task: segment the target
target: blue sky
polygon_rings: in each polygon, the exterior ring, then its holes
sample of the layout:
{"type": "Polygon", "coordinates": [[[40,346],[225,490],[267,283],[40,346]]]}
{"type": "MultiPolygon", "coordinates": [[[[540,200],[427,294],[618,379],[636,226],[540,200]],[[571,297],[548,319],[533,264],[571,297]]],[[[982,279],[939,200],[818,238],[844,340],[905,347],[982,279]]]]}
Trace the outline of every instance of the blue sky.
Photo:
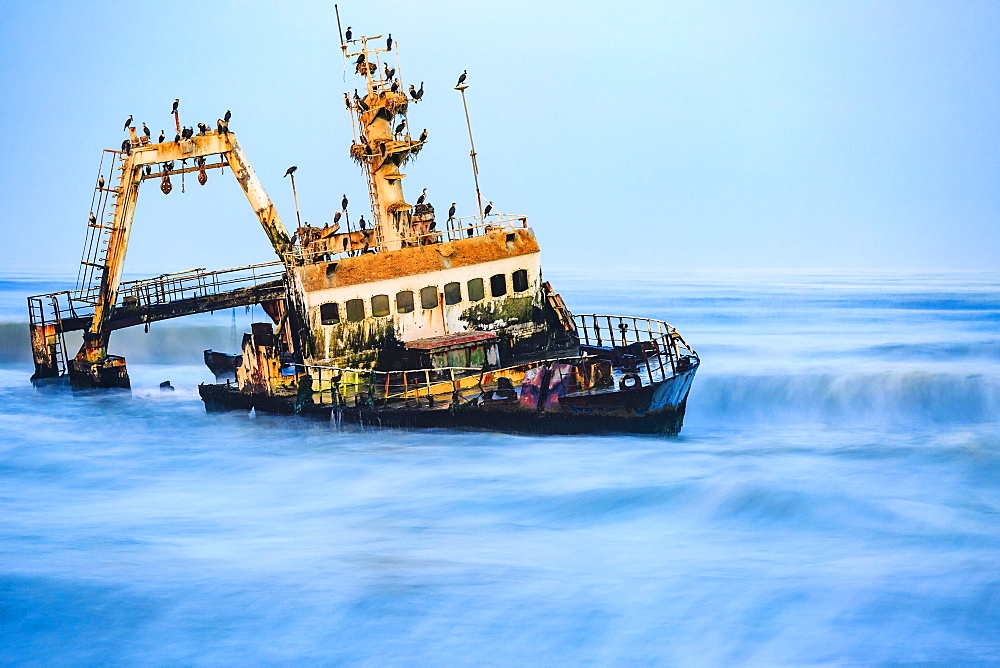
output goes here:
{"type": "MultiPolygon", "coordinates": [[[[484,193],[502,211],[527,214],[542,243],[547,268],[1000,269],[1000,2],[942,2],[449,2],[342,2],[340,16],[360,34],[392,33],[401,48],[403,84],[426,82],[425,100],[409,113],[413,128],[429,128],[431,143],[405,171],[410,201],[426,186],[439,210],[456,200],[460,214],[473,212],[474,199],[461,101],[452,87],[461,70],[469,70],[469,97],[484,193]]],[[[358,85],[340,57],[332,2],[2,3],[0,30],[0,116],[4,129],[0,195],[5,220],[0,272],[32,267],[75,276],[101,150],[121,145],[123,120],[130,114],[157,133],[170,127],[170,102],[180,97],[183,123],[214,122],[227,108],[233,111],[232,127],[289,228],[296,219],[285,169],[296,163],[302,219],[318,224],[330,220],[345,192],[356,215],[366,198],[364,179],[347,154],[351,133],[340,95],[358,85]]],[[[166,197],[149,181],[140,196],[126,270],[153,273],[197,267],[220,268],[272,259],[266,238],[228,170],[201,187],[192,179],[166,197]]]]}

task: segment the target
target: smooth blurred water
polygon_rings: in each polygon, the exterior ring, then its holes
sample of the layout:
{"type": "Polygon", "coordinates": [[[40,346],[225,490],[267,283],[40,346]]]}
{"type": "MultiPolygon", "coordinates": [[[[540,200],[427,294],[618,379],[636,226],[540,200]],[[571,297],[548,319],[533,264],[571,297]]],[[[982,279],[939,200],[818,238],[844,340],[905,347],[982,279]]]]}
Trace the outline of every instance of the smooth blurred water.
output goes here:
{"type": "MultiPolygon", "coordinates": [[[[199,363],[202,347],[226,348],[229,313],[114,335],[111,348],[128,356],[135,390],[130,396],[64,394],[32,391],[24,323],[0,325],[0,662],[45,664],[678,665],[997,665],[1000,661],[1000,287],[997,275],[649,275],[611,280],[565,274],[550,276],[573,310],[642,315],[670,320],[703,357],[681,439],[628,436],[538,437],[440,431],[333,431],[324,422],[205,414],[194,388],[212,377],[199,363]],[[156,385],[168,378],[179,390],[161,394],[156,385]]],[[[21,277],[0,283],[0,320],[21,321],[23,297],[39,286],[21,277]]]]}

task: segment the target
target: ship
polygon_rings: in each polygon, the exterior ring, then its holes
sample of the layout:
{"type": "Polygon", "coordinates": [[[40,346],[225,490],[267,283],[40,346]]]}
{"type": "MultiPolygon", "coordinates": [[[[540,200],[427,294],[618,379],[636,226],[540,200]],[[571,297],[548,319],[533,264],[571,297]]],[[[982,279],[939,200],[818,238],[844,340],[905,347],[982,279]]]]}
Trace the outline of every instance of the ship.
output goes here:
{"type": "MultiPolygon", "coordinates": [[[[345,426],[463,428],[536,433],[585,433],[618,432],[675,435],[681,431],[687,399],[701,359],[674,327],[663,321],[639,316],[573,313],[543,275],[539,242],[525,215],[497,212],[480,194],[476,154],[466,103],[467,73],[456,84],[465,110],[476,193],[476,212],[461,217],[437,211],[424,193],[411,205],[403,194],[404,168],[428,145],[426,132],[411,136],[409,117],[425,92],[399,80],[399,43],[380,36],[341,35],[341,51],[358,79],[358,88],[343,97],[353,136],[346,156],[360,167],[369,195],[365,213],[352,220],[346,195],[332,221],[321,228],[299,223],[291,236],[225,120],[183,129],[174,104],[175,141],[154,142],[131,127],[121,150],[106,150],[90,218],[77,289],[28,298],[35,386],[66,383],[78,390],[130,388],[125,358],[108,353],[111,331],[192,314],[259,303],[269,319],[253,323],[235,352],[205,351],[205,360],[217,381],[198,386],[206,410],[309,416],[345,426]],[[278,257],[277,261],[216,271],[202,269],[122,282],[122,270],[140,184],[155,179],[165,195],[173,189],[172,180],[189,172],[204,186],[209,169],[227,169],[236,177],[278,257]],[[66,334],[83,330],[83,343],[74,357],[68,357],[66,334]]],[[[287,172],[295,195],[294,167],[287,172]]]]}

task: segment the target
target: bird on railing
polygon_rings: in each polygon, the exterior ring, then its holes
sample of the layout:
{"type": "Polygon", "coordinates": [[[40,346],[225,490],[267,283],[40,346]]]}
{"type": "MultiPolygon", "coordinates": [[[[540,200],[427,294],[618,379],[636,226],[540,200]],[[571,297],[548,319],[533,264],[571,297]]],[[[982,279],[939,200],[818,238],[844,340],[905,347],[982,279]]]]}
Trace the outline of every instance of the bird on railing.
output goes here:
{"type": "Polygon", "coordinates": [[[421,100],[424,93],[424,83],[422,80],[420,88],[417,91],[415,95],[415,100],[420,101],[421,100]]]}
{"type": "Polygon", "coordinates": [[[98,187],[99,188],[103,189],[105,184],[105,181],[103,175],[99,176],[98,187]]]}
{"type": "Polygon", "coordinates": [[[449,221],[453,219],[456,212],[456,203],[453,202],[448,212],[448,219],[449,221]]]}
{"type": "Polygon", "coordinates": [[[349,41],[348,42],[352,40],[353,33],[352,32],[352,28],[349,26],[346,31],[345,36],[345,41],[349,41]]]}
{"type": "Polygon", "coordinates": [[[387,62],[384,65],[385,80],[392,80],[396,71],[396,68],[390,68],[387,62]]]}
{"type": "Polygon", "coordinates": [[[399,86],[400,88],[400,83],[398,79],[395,79],[390,87],[390,91],[394,93],[398,92],[399,86]]]}
{"type": "Polygon", "coordinates": [[[484,216],[489,216],[493,208],[493,206],[492,202],[488,202],[488,203],[484,211],[484,216]]]}

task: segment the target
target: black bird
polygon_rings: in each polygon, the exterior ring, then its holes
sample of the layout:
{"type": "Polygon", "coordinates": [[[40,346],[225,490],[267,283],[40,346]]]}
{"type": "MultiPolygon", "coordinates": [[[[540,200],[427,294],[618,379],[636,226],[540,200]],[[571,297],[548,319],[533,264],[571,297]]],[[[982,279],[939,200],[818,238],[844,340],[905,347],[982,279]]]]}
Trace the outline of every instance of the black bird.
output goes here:
{"type": "Polygon", "coordinates": [[[345,105],[348,110],[352,109],[350,98],[346,92],[344,94],[344,99],[345,105]]]}
{"type": "Polygon", "coordinates": [[[363,145],[363,150],[365,154],[365,155],[370,156],[372,155],[372,150],[370,145],[366,143],[366,144],[363,145]]]}
{"type": "Polygon", "coordinates": [[[358,56],[358,57],[356,61],[356,65],[360,65],[365,62],[365,54],[363,53],[358,56]]]}
{"type": "Polygon", "coordinates": [[[362,215],[359,220],[359,226],[361,230],[365,230],[366,228],[366,222],[363,216],[364,215],[362,215]]]}
{"type": "Polygon", "coordinates": [[[172,107],[171,114],[175,114],[178,110],[179,103],[179,99],[175,99],[172,105],[172,107]]]}
{"type": "Polygon", "coordinates": [[[452,203],[452,204],[449,210],[448,215],[449,220],[453,219],[456,212],[456,203],[452,203]]]}
{"type": "Polygon", "coordinates": [[[144,168],[144,174],[147,176],[151,174],[151,166],[147,165],[144,168]]]}
{"type": "Polygon", "coordinates": [[[174,142],[180,142],[182,137],[181,138],[181,134],[177,133],[179,134],[175,134],[175,137],[174,142]]]}
{"type": "Polygon", "coordinates": [[[428,134],[426,129],[424,129],[421,133],[419,137],[419,141],[420,143],[424,143],[426,141],[428,134]]]}
{"type": "Polygon", "coordinates": [[[163,143],[165,139],[165,131],[161,130],[161,132],[158,139],[158,143],[163,143]]]}
{"type": "Polygon", "coordinates": [[[222,125],[222,133],[226,135],[230,133],[228,125],[228,121],[223,120],[222,125]]]}
{"type": "Polygon", "coordinates": [[[131,125],[133,120],[133,117],[134,116],[130,115],[124,124],[123,130],[127,130],[131,125]]]}
{"type": "Polygon", "coordinates": [[[208,127],[206,124],[202,123],[197,123],[198,127],[200,131],[198,135],[203,135],[208,131],[208,127]]]}
{"type": "Polygon", "coordinates": [[[89,222],[92,226],[97,224],[97,220],[95,214],[91,211],[89,218],[89,222]]]}
{"type": "Polygon", "coordinates": [[[484,211],[484,215],[487,216],[489,215],[493,208],[492,202],[488,202],[488,203],[484,211]]]}
{"type": "Polygon", "coordinates": [[[472,237],[474,233],[474,229],[473,227],[469,227],[467,231],[467,235],[468,237],[472,237]]]}
{"type": "Polygon", "coordinates": [[[352,40],[352,28],[349,26],[346,31],[345,37],[348,42],[352,40]]]}
{"type": "Polygon", "coordinates": [[[418,205],[423,204],[426,198],[427,189],[425,188],[424,188],[421,195],[418,197],[417,202],[418,205]]]}
{"type": "Polygon", "coordinates": [[[417,101],[421,100],[424,93],[424,82],[421,82],[421,86],[420,87],[416,93],[415,97],[417,101]]]}
{"type": "Polygon", "coordinates": [[[151,134],[150,130],[148,128],[145,123],[142,123],[142,131],[146,138],[149,139],[151,134]]]}
{"type": "Polygon", "coordinates": [[[395,68],[390,68],[388,64],[384,64],[385,80],[392,80],[396,71],[395,68]]]}
{"type": "Polygon", "coordinates": [[[342,211],[337,211],[334,216],[333,221],[334,224],[337,225],[342,216],[342,211]]]}
{"type": "Polygon", "coordinates": [[[362,99],[358,98],[357,102],[359,107],[363,110],[362,111],[366,112],[370,110],[370,106],[362,99]]]}
{"type": "Polygon", "coordinates": [[[287,169],[285,174],[283,175],[286,177],[292,174],[297,170],[297,166],[292,166],[287,169]]]}
{"type": "Polygon", "coordinates": [[[394,80],[390,88],[391,92],[395,93],[399,90],[400,83],[397,78],[396,80],[394,80]]]}
{"type": "Polygon", "coordinates": [[[221,119],[217,119],[217,130],[218,134],[223,134],[223,120],[221,119]]]}
{"type": "Polygon", "coordinates": [[[414,101],[418,99],[415,87],[414,85],[410,84],[408,88],[410,94],[414,101]]]}
{"type": "Polygon", "coordinates": [[[387,51],[391,51],[392,49],[393,40],[391,36],[391,32],[390,34],[389,32],[386,44],[387,51]]]}
{"type": "Polygon", "coordinates": [[[343,195],[342,204],[342,210],[346,212],[348,207],[348,199],[346,195],[347,194],[343,195]]]}
{"type": "Polygon", "coordinates": [[[462,74],[460,75],[458,79],[457,86],[462,84],[466,81],[467,77],[467,70],[464,70],[462,74]]]}
{"type": "Polygon", "coordinates": [[[103,175],[100,175],[98,183],[98,187],[102,189],[104,188],[105,182],[103,175]]]}
{"type": "Polygon", "coordinates": [[[399,123],[395,129],[395,133],[393,134],[401,134],[405,128],[406,124],[405,118],[401,123],[399,123]]]}
{"type": "Polygon", "coordinates": [[[122,152],[126,153],[126,155],[130,154],[131,150],[131,144],[129,140],[124,140],[121,147],[122,152]]]}
{"type": "Polygon", "coordinates": [[[228,123],[231,119],[232,114],[230,110],[227,109],[226,113],[224,115],[224,120],[228,123]]]}

